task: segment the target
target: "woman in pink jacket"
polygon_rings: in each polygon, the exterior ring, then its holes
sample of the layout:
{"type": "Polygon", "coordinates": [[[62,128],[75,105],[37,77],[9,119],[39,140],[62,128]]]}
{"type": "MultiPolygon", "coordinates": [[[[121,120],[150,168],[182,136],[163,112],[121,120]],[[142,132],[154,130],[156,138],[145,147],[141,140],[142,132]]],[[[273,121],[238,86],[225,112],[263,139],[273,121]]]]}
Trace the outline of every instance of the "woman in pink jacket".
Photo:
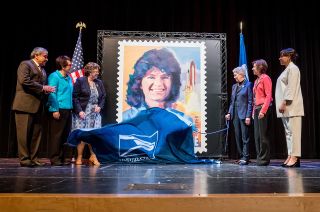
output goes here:
{"type": "Polygon", "coordinates": [[[253,102],[254,106],[253,110],[254,126],[254,133],[256,150],[257,156],[257,160],[256,164],[259,166],[265,166],[269,165],[270,161],[270,127],[270,123],[272,116],[271,106],[273,101],[272,96],[272,82],[270,78],[266,73],[268,66],[265,60],[260,59],[252,62],[253,68],[253,74],[257,76],[257,78],[254,83],[253,92],[253,102]]]}

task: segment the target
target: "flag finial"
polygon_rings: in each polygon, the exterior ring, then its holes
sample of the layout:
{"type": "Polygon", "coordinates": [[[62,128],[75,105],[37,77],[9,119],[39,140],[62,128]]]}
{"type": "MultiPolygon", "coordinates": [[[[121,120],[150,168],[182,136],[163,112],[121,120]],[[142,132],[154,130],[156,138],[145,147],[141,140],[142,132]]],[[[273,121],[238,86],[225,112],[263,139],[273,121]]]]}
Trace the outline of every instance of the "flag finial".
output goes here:
{"type": "Polygon", "coordinates": [[[242,20],[240,23],[240,33],[242,33],[242,20]]]}
{"type": "Polygon", "coordinates": [[[79,22],[76,24],[76,28],[80,28],[80,32],[82,29],[82,28],[86,28],[86,24],[83,22],[79,22]]]}

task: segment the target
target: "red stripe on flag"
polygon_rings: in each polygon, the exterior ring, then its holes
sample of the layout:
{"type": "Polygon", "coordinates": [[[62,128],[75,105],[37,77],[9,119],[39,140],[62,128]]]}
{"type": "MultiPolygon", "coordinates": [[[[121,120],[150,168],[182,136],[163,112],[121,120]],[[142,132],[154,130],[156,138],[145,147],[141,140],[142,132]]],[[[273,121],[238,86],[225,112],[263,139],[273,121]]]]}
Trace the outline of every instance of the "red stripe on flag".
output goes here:
{"type": "Polygon", "coordinates": [[[71,73],[70,74],[71,79],[72,77],[72,83],[74,84],[78,78],[85,76],[84,75],[84,69],[80,69],[80,70],[75,71],[71,73]]]}

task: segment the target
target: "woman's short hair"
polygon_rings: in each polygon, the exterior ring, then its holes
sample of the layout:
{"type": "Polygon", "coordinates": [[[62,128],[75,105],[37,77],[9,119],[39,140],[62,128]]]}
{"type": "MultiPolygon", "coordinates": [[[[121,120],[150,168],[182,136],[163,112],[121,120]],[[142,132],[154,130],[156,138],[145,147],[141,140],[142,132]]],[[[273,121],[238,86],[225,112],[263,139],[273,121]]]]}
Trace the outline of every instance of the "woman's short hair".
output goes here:
{"type": "Polygon", "coordinates": [[[295,49],[291,48],[287,48],[280,51],[280,56],[286,56],[290,57],[291,60],[294,61],[298,58],[298,55],[295,49]]]}
{"type": "Polygon", "coordinates": [[[254,61],[253,60],[252,65],[256,64],[257,70],[261,72],[259,73],[266,73],[267,69],[268,69],[268,65],[266,61],[263,59],[259,59],[254,61]]]}
{"type": "Polygon", "coordinates": [[[181,70],[180,65],[175,57],[172,52],[165,48],[160,49],[153,49],[146,52],[138,59],[134,66],[134,73],[129,76],[128,86],[127,91],[126,102],[131,106],[135,107],[139,107],[144,104],[145,101],[143,92],[141,88],[141,83],[143,78],[149,69],[150,70],[153,66],[159,69],[167,74],[171,76],[172,82],[172,86],[170,92],[168,96],[165,100],[167,106],[177,100],[179,96],[181,83],[180,78],[181,70]]]}
{"type": "Polygon", "coordinates": [[[238,74],[245,76],[246,75],[246,71],[244,67],[238,67],[234,68],[232,72],[238,74]]]}
{"type": "Polygon", "coordinates": [[[70,57],[63,55],[62,56],[58,56],[56,59],[56,66],[58,70],[60,70],[68,65],[68,62],[66,61],[71,61],[70,57]]]}
{"type": "Polygon", "coordinates": [[[96,69],[98,69],[99,73],[100,71],[100,66],[96,63],[92,62],[88,62],[85,66],[84,68],[84,72],[85,76],[89,76],[92,71],[96,69]]]}

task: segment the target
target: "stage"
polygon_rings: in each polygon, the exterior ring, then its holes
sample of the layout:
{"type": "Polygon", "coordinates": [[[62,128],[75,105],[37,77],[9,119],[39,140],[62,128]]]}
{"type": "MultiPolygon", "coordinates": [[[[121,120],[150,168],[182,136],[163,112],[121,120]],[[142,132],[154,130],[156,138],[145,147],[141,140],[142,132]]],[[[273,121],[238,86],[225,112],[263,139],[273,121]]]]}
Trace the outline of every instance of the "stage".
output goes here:
{"type": "MultiPolygon", "coordinates": [[[[34,168],[20,167],[19,163],[17,158],[1,158],[0,163],[0,211],[146,211],[271,211],[319,211],[320,205],[320,160],[301,160],[301,168],[284,168],[280,166],[283,160],[272,160],[270,166],[255,166],[254,160],[247,166],[240,166],[229,160],[223,161],[219,164],[120,164],[115,163],[104,164],[99,167],[85,165],[79,166],[72,165],[59,167],[48,165],[44,167],[34,168]]],[[[44,161],[48,163],[48,159],[41,159],[44,161]]]]}

